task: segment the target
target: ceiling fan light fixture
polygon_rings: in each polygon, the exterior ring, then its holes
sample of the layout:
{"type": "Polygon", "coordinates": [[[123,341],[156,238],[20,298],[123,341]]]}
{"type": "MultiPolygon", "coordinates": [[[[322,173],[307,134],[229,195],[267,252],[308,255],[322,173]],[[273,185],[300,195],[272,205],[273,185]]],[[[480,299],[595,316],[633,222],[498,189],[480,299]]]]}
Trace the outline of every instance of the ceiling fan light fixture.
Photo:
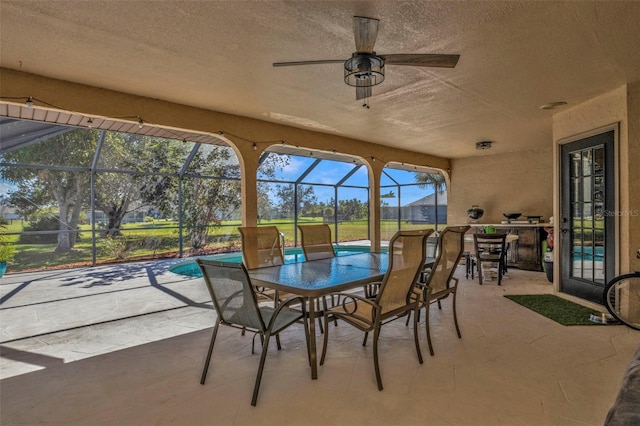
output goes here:
{"type": "Polygon", "coordinates": [[[380,57],[376,56],[374,51],[372,54],[366,53],[359,53],[355,52],[351,58],[345,61],[344,66],[344,80],[347,85],[355,87],[369,87],[377,85],[383,82],[385,78],[384,71],[384,60],[380,57]]]}

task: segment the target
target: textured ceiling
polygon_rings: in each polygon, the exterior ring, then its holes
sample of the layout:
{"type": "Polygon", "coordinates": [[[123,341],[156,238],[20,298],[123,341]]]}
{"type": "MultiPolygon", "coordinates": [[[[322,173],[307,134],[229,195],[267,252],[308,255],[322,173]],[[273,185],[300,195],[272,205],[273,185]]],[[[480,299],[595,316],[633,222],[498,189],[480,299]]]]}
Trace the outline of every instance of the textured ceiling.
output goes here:
{"type": "Polygon", "coordinates": [[[451,158],[526,150],[550,145],[552,111],[540,110],[539,105],[560,100],[576,104],[640,78],[640,1],[501,2],[483,1],[462,2],[336,1],[1,1],[0,6],[0,66],[7,68],[158,99],[326,132],[451,158]],[[272,62],[325,59],[347,59],[355,49],[352,28],[353,14],[381,19],[375,50],[379,53],[456,53],[462,55],[456,69],[387,66],[385,82],[374,88],[369,110],[356,100],[353,88],[344,84],[342,64],[332,64],[279,68],[272,67],[272,62]],[[475,151],[476,141],[493,140],[492,150],[475,151]]]}

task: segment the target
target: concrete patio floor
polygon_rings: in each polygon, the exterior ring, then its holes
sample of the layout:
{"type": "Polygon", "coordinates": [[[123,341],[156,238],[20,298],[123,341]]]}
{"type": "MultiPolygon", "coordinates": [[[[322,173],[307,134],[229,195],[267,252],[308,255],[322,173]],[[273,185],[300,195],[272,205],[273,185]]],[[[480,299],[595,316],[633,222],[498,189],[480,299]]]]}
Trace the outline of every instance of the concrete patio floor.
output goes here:
{"type": "Polygon", "coordinates": [[[4,425],[50,423],[70,425],[137,425],[158,424],[187,425],[316,425],[338,424],[361,425],[601,425],[618,392],[622,376],[640,341],[640,332],[616,325],[562,326],[503,297],[507,294],[552,293],[552,288],[544,273],[511,269],[502,286],[464,279],[464,267],[460,267],[459,315],[463,339],[455,335],[450,302],[443,303],[443,310],[432,309],[430,317],[435,356],[429,357],[423,325],[420,336],[425,364],[418,364],[411,329],[399,320],[384,327],[380,343],[381,370],[385,388],[381,393],[376,388],[371,345],[361,346],[362,334],[347,325],[331,326],[327,362],[319,368],[319,380],[311,381],[301,328],[294,327],[282,334],[283,351],[270,346],[257,407],[249,405],[260,355],[251,355],[251,338],[231,329],[221,328],[206,385],[198,384],[215,314],[202,279],[178,276],[167,269],[179,259],[122,265],[10,275],[0,278],[0,423],[4,425]]]}

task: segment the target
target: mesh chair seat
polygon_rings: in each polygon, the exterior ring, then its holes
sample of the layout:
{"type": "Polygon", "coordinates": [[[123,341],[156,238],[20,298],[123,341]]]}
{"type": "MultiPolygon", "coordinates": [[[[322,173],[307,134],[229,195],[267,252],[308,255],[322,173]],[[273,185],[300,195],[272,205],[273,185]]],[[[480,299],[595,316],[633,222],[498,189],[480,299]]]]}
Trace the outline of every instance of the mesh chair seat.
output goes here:
{"type": "Polygon", "coordinates": [[[340,306],[335,306],[328,309],[328,313],[333,313],[339,315],[347,311],[350,314],[340,316],[341,319],[361,330],[371,330],[373,326],[375,317],[375,307],[370,303],[370,299],[358,300],[361,299],[354,294],[351,302],[346,302],[340,306]]]}
{"type": "MultiPolygon", "coordinates": [[[[283,310],[278,313],[272,326],[271,334],[276,334],[285,329],[294,323],[300,321],[301,317],[301,311],[295,310],[296,311],[283,310]]],[[[269,324],[276,313],[276,309],[268,306],[260,306],[259,309],[260,313],[265,324],[269,324]]]]}

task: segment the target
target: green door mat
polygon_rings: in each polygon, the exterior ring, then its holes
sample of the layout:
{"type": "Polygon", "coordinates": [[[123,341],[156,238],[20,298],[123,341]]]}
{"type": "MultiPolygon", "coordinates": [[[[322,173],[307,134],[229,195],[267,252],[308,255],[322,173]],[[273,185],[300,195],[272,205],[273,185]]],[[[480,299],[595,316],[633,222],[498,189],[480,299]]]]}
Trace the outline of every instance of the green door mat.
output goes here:
{"type": "Polygon", "coordinates": [[[594,309],[583,306],[557,296],[548,294],[543,294],[539,295],[505,295],[505,297],[527,308],[559,323],[566,326],[577,325],[600,325],[590,320],[590,315],[595,312],[594,309]]]}

